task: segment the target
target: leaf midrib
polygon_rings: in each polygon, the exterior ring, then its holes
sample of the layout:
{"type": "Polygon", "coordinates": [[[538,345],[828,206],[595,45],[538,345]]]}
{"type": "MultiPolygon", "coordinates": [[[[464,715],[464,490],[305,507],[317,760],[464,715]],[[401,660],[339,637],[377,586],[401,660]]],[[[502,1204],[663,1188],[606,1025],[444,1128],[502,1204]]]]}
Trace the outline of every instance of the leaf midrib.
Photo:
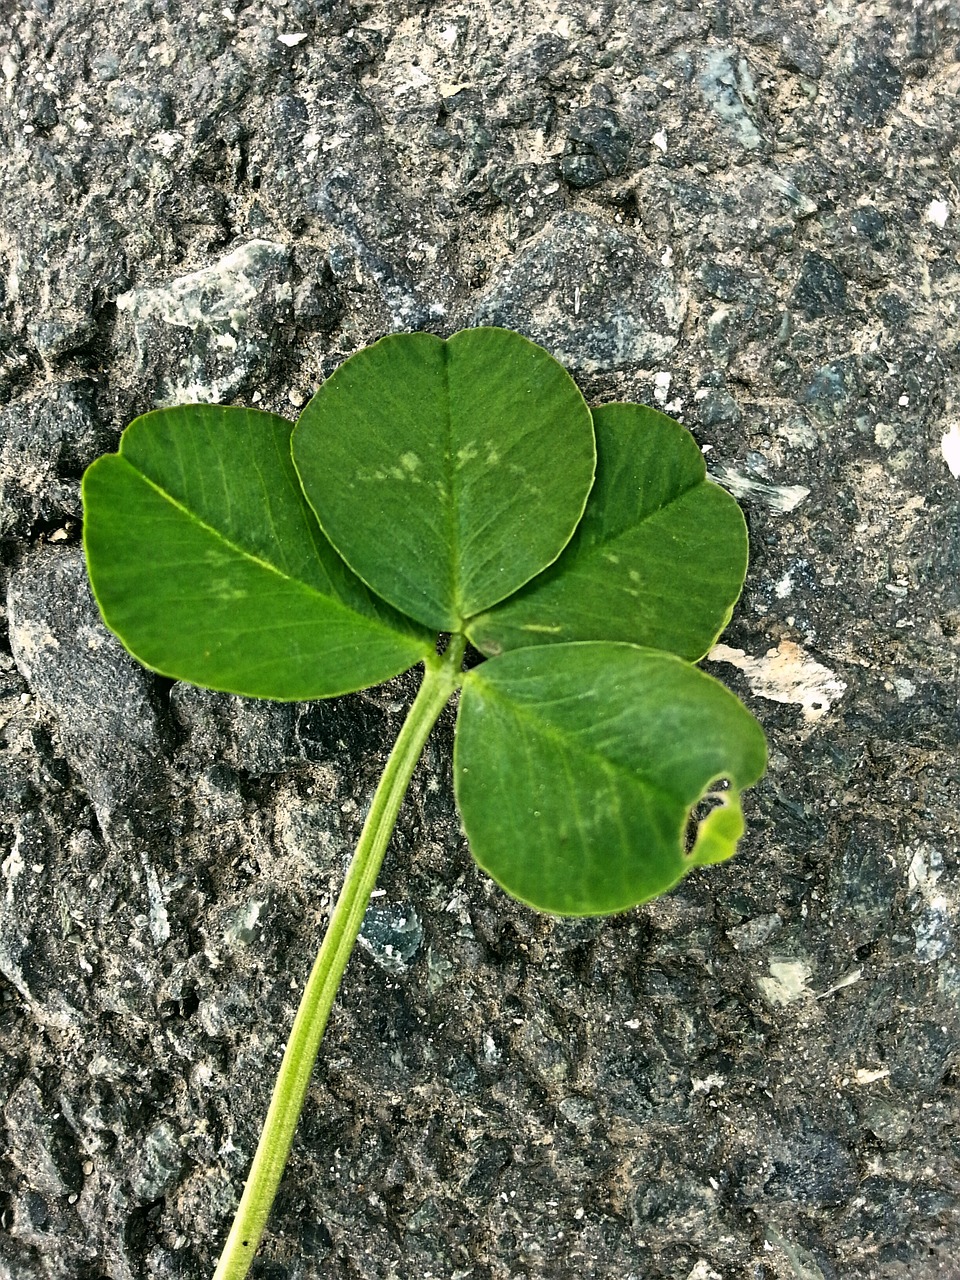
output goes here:
{"type": "MultiPolygon", "coordinates": [[[[606,540],[599,540],[586,544],[577,535],[580,531],[578,527],[571,542],[554,562],[528,582],[517,592],[495,605],[481,610],[466,620],[467,625],[485,617],[495,617],[501,610],[505,613],[513,608],[524,609],[524,597],[528,591],[532,594],[574,572],[591,571],[587,567],[592,559],[616,548],[650,522],[657,519],[683,498],[697,489],[708,486],[724,490],[707,476],[691,484],[633,524],[621,530],[606,540]],[[570,559],[564,564],[565,558],[569,553],[570,559]]],[[[657,595],[649,590],[649,579],[645,578],[635,585],[649,598],[657,595]]]]}
{"type": "MultiPolygon", "coordinates": [[[[529,724],[545,737],[569,750],[571,749],[571,735],[558,726],[538,717],[528,706],[512,699],[474,672],[468,674],[473,683],[519,719],[529,724]]],[[[622,775],[635,783],[639,782],[656,794],[678,805],[685,810],[688,806],[685,800],[642,775],[595,750],[584,746],[574,739],[573,748],[576,754],[597,763],[604,771],[622,775]]]]}
{"type": "Polygon", "coordinates": [[[595,541],[585,546],[579,551],[574,547],[574,556],[578,558],[589,555],[596,551],[601,552],[610,548],[648,524],[656,521],[670,511],[673,506],[695,490],[713,484],[707,476],[695,481],[631,524],[617,532],[607,539],[595,541]]]}
{"type": "Polygon", "coordinates": [[[459,625],[463,624],[463,616],[461,586],[461,549],[459,471],[454,451],[453,426],[453,405],[450,370],[451,356],[449,342],[444,342],[442,349],[442,364],[445,394],[447,450],[450,496],[448,522],[450,533],[450,561],[452,572],[452,610],[459,625]]]}
{"type": "MultiPolygon", "coordinates": [[[[237,555],[321,600],[371,626],[397,636],[402,635],[378,619],[354,609],[337,596],[326,594],[310,583],[285,572],[277,566],[234,542],[215,527],[204,520],[121,454],[116,457],[127,466],[142,481],[172,507],[183,515],[195,525],[211,535],[237,555]]],[[[319,567],[329,580],[321,560],[316,556],[319,567]]]]}

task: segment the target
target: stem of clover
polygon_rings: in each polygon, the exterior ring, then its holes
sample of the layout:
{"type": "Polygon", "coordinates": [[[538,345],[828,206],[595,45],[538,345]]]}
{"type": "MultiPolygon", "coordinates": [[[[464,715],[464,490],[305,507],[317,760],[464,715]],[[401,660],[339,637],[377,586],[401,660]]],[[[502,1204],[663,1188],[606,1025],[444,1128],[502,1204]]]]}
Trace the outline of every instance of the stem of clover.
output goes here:
{"type": "Polygon", "coordinates": [[[406,790],[431,730],[460,682],[466,638],[454,633],[443,655],[426,659],[423,682],[388,759],[298,1009],[281,1064],[259,1142],[237,1212],[214,1276],[214,1280],[244,1280],[253,1263],[285,1168],[323,1034],[345,968],[354,947],[406,790]]]}

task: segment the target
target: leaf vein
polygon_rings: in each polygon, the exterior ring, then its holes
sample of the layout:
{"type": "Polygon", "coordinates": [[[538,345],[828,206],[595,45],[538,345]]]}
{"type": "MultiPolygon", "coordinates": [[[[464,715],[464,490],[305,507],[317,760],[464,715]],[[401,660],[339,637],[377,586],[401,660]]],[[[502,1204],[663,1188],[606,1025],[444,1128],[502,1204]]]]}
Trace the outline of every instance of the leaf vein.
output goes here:
{"type": "Polygon", "coordinates": [[[125,458],[123,460],[140,479],[174,509],[240,557],[314,597],[325,601],[335,608],[393,636],[402,635],[378,619],[352,608],[336,595],[328,595],[312,584],[292,575],[260,556],[239,545],[200,517],[125,458]]]}

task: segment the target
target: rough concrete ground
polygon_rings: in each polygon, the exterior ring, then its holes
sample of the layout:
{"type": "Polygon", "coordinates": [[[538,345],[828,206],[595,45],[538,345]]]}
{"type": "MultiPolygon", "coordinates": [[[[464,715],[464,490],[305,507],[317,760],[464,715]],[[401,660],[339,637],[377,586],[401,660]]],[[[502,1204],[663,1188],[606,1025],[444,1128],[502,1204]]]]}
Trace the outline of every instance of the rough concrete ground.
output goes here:
{"type": "Polygon", "coordinates": [[[960,557],[960,5],[956,1],[524,1],[6,0],[0,7],[0,528],[9,628],[0,657],[2,829],[0,904],[0,1100],[6,1125],[0,1179],[0,1276],[7,1280],[199,1280],[209,1276],[241,1185],[301,985],[386,751],[416,684],[410,676],[367,694],[307,707],[255,704],[159,680],[129,661],[100,624],[86,589],[79,540],[79,475],[137,412],[170,399],[217,397],[294,414],[317,383],[354,349],[390,330],[504,323],[537,338],[573,367],[589,400],[647,399],[685,420],[748,514],[753,559],[746,594],[713,667],[759,714],[772,744],[771,772],[750,800],[750,833],[736,862],[692,877],[667,899],[606,922],[554,922],[511,903],[473,867],[455,819],[449,779],[450,718],[436,732],[401,820],[363,949],[352,959],[257,1275],[263,1280],[573,1280],[927,1280],[960,1277],[958,865],[960,557]]]}

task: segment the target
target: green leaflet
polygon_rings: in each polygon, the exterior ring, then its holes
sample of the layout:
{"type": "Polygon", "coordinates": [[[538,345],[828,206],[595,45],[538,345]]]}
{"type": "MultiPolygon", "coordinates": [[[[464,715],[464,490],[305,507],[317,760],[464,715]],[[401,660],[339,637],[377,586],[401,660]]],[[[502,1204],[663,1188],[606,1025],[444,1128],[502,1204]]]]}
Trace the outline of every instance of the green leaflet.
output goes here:
{"type": "Polygon", "coordinates": [[[588,642],[517,650],[476,667],[464,679],[456,736],[454,770],[457,799],[474,858],[508,893],[537,908],[563,915],[605,914],[626,909],[671,888],[692,866],[732,855],[742,826],[738,793],[762,777],[766,759],[763,732],[748,711],[721,684],[676,657],[622,643],[588,642]],[[730,782],[722,805],[701,822],[699,844],[687,855],[683,841],[692,809],[720,778],[730,782]]]}
{"type": "Polygon", "coordinates": [[[390,336],[347,359],[323,385],[302,413],[293,437],[294,460],[306,494],[326,534],[350,566],[374,591],[421,623],[441,631],[461,630],[465,619],[507,597],[555,559],[570,538],[582,514],[594,474],[595,452],[591,415],[570,376],[548,353],[516,334],[495,327],[463,331],[446,341],[423,333],[390,336]]]}
{"type": "Polygon", "coordinates": [[[219,690],[274,699],[310,699],[361,689],[395,675],[434,651],[433,638],[372,595],[330,547],[301,492],[288,450],[292,424],[274,415],[251,410],[197,404],[154,412],[137,419],[123,434],[118,454],[101,457],[84,476],[84,538],[90,578],[104,618],[134,656],[162,674],[219,690]]]}
{"type": "Polygon", "coordinates": [[[470,641],[488,656],[526,646],[585,640],[619,640],[665,650],[694,661],[704,655],[728,622],[747,568],[747,531],[741,511],[732,497],[707,478],[703,458],[691,434],[677,422],[644,405],[612,404],[593,411],[598,453],[597,479],[578,530],[556,562],[517,593],[467,623],[470,641]]]}

